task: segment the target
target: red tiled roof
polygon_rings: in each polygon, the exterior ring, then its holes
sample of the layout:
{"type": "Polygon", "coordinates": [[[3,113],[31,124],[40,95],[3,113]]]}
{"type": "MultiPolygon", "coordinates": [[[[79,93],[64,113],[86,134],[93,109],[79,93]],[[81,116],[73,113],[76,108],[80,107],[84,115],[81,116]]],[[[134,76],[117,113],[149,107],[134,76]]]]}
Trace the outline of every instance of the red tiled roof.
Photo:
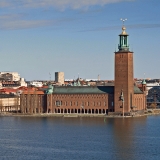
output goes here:
{"type": "Polygon", "coordinates": [[[17,89],[7,88],[2,88],[4,89],[0,89],[0,92],[17,92],[17,89]]]}
{"type": "MultiPolygon", "coordinates": [[[[33,88],[27,87],[22,87],[24,86],[20,87],[16,89],[10,88],[6,88],[0,89],[0,92],[3,93],[12,93],[10,92],[14,93],[20,90],[22,90],[24,94],[36,94],[34,93],[39,94],[44,94],[44,92],[40,90],[38,89],[40,88],[36,88],[32,87],[33,88]]],[[[48,86],[47,87],[48,89],[48,86]]]]}
{"type": "Polygon", "coordinates": [[[39,90],[37,91],[23,91],[22,95],[23,94],[44,94],[44,92],[39,90]]]}

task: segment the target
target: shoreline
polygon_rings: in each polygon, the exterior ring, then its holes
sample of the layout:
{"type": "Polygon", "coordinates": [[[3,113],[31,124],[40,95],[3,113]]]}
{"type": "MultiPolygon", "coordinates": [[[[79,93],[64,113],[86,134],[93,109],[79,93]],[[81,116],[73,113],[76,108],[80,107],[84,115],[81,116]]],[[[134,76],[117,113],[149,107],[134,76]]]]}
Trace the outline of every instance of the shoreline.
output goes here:
{"type": "Polygon", "coordinates": [[[160,112],[156,113],[152,112],[153,113],[146,113],[143,115],[125,116],[123,117],[118,115],[114,115],[98,114],[73,114],[75,113],[69,114],[65,114],[61,113],[63,114],[57,113],[59,114],[49,113],[33,114],[28,114],[14,113],[10,113],[6,112],[8,113],[0,113],[0,117],[57,117],[72,118],[84,117],[99,118],[133,118],[146,116],[159,115],[160,115],[160,112]]]}

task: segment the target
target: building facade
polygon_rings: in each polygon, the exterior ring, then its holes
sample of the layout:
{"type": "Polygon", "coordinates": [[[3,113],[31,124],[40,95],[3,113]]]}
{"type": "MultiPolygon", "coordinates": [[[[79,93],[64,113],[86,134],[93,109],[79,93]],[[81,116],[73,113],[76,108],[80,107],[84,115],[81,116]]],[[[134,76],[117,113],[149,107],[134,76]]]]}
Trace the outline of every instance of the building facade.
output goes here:
{"type": "Polygon", "coordinates": [[[110,86],[110,87],[101,86],[97,87],[98,86],[92,87],[85,86],[81,87],[76,87],[68,86],[66,87],[54,87],[53,92],[52,94],[48,94],[47,97],[47,109],[48,113],[71,113],[82,114],[80,113],[87,114],[107,114],[109,110],[110,111],[113,111],[114,109],[112,103],[113,105],[113,87],[110,86]]]}
{"type": "Polygon", "coordinates": [[[119,51],[115,52],[115,77],[114,98],[115,112],[121,112],[121,108],[125,107],[124,108],[124,112],[130,112],[132,105],[133,107],[134,91],[134,83],[133,78],[134,80],[133,71],[133,52],[130,52],[129,50],[128,39],[128,35],[125,30],[127,29],[123,26],[122,29],[122,33],[118,36],[120,37],[119,44],[118,49],[119,47],[119,51]],[[123,100],[120,100],[120,98],[122,91],[123,93],[123,100]]]}
{"type": "Polygon", "coordinates": [[[116,52],[115,53],[115,74],[114,93],[114,105],[115,113],[121,113],[123,110],[123,114],[128,113],[130,113],[133,109],[133,108],[137,110],[144,110],[146,107],[145,101],[146,102],[145,98],[145,94],[143,91],[136,94],[135,88],[134,85],[133,60],[133,52],[130,52],[129,50],[128,39],[128,34],[126,33],[126,29],[123,25],[122,30],[122,32],[119,36],[119,44],[118,49],[120,49],[116,52]]]}
{"type": "Polygon", "coordinates": [[[39,91],[35,89],[32,90],[22,91],[22,94],[20,96],[20,107],[21,113],[26,114],[26,113],[33,114],[43,113],[47,113],[46,106],[46,96],[43,91],[39,91]]]}
{"type": "Polygon", "coordinates": [[[0,94],[0,111],[1,113],[8,112],[20,112],[20,98],[19,96],[11,95],[4,94],[0,94]]]}
{"type": "Polygon", "coordinates": [[[64,84],[64,72],[55,72],[55,82],[62,84],[60,85],[64,84]]]}
{"type": "Polygon", "coordinates": [[[0,72],[0,78],[4,79],[6,81],[20,81],[20,74],[19,76],[18,72],[0,72]]]}

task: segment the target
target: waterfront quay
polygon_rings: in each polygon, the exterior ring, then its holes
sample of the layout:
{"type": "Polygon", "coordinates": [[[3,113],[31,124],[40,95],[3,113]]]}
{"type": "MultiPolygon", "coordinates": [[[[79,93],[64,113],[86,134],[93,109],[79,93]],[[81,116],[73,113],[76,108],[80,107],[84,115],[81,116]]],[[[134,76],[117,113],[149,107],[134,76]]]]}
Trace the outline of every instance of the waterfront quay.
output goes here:
{"type": "Polygon", "coordinates": [[[9,117],[9,116],[28,117],[66,117],[70,118],[83,117],[93,117],[97,118],[101,117],[105,118],[127,118],[136,117],[147,116],[156,115],[160,115],[160,109],[149,109],[145,110],[145,111],[143,115],[137,114],[132,113],[132,115],[126,115],[123,117],[122,114],[117,115],[99,114],[78,114],[72,113],[68,114],[60,113],[59,114],[55,113],[44,113],[30,114],[28,113],[24,114],[18,113],[4,112],[0,113],[0,116],[4,116],[9,117]]]}

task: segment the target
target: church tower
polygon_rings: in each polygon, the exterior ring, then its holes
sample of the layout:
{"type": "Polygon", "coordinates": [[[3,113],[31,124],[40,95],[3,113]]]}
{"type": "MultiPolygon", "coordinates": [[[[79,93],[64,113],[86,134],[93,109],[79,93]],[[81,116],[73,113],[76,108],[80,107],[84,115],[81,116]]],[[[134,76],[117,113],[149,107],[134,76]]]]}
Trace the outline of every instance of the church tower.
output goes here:
{"type": "MultiPolygon", "coordinates": [[[[126,113],[130,112],[133,103],[134,93],[134,88],[133,65],[133,52],[131,52],[129,51],[128,38],[128,34],[126,33],[126,29],[124,25],[124,23],[122,27],[122,32],[119,36],[119,42],[118,49],[120,49],[116,52],[115,53],[115,75],[114,94],[114,110],[116,113],[120,113],[124,115],[126,113]]],[[[125,21],[124,19],[123,22],[125,21]]]]}

